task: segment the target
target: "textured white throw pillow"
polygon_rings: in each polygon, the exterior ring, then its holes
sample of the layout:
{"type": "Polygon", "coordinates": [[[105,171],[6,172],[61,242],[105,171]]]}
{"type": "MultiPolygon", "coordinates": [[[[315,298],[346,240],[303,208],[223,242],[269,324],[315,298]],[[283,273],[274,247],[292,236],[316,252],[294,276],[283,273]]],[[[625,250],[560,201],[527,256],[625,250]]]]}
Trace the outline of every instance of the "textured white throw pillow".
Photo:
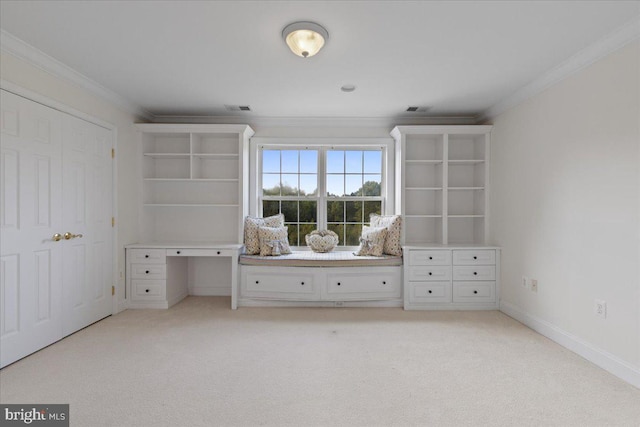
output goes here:
{"type": "Polygon", "coordinates": [[[260,226],[275,227],[284,227],[284,214],[278,214],[276,215],[264,218],[259,218],[247,216],[245,219],[244,230],[244,237],[245,253],[249,255],[254,255],[260,253],[260,241],[258,235],[258,229],[260,226]]]}
{"type": "Polygon", "coordinates": [[[387,233],[384,245],[383,253],[390,255],[401,256],[402,254],[401,239],[402,217],[398,215],[383,216],[375,214],[370,214],[370,223],[371,227],[383,227],[387,228],[387,233]]]}
{"type": "Polygon", "coordinates": [[[384,227],[375,227],[363,226],[362,233],[360,239],[360,246],[354,255],[361,256],[382,256],[385,239],[387,235],[387,229],[384,227]]]}
{"type": "Polygon", "coordinates": [[[260,256],[276,256],[284,254],[290,254],[291,251],[288,240],[288,231],[287,227],[258,227],[258,234],[260,242],[260,256]]]}

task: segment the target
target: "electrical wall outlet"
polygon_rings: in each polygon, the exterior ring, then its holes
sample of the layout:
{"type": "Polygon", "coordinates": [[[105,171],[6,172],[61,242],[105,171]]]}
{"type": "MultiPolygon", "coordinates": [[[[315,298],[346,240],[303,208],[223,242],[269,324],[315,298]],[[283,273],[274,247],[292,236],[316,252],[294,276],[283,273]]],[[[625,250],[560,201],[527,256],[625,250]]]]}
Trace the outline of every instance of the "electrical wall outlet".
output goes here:
{"type": "Polygon", "coordinates": [[[531,279],[530,288],[532,292],[537,293],[538,291],[538,283],[537,279],[531,279]]]}
{"type": "Polygon", "coordinates": [[[337,307],[342,307],[344,306],[344,302],[342,301],[335,301],[334,306],[337,307]]]}
{"type": "Polygon", "coordinates": [[[596,299],[595,301],[594,299],[594,311],[597,317],[599,317],[605,319],[606,317],[607,312],[606,303],[604,300],[600,300],[596,299]]]}

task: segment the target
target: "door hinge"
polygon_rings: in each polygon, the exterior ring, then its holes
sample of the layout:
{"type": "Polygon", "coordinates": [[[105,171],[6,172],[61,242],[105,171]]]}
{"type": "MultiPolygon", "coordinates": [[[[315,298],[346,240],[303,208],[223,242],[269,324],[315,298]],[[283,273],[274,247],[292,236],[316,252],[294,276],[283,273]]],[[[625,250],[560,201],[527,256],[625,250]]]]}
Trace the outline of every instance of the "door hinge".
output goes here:
{"type": "Polygon", "coordinates": [[[114,158],[115,158],[115,150],[113,147],[111,150],[111,157],[114,158]]]}
{"type": "Polygon", "coordinates": [[[111,222],[113,228],[115,225],[115,217],[112,217],[111,222]]]}
{"type": "Polygon", "coordinates": [[[112,286],[112,296],[115,295],[115,286],[112,286]]]}

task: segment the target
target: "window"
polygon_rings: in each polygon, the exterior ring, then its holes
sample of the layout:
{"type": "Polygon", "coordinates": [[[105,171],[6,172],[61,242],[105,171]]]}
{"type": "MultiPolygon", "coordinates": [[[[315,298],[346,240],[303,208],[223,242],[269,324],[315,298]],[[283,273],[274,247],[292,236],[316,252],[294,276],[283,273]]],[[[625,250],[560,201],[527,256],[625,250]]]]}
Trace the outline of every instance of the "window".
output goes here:
{"type": "Polygon", "coordinates": [[[285,223],[288,227],[290,244],[294,246],[306,246],[305,235],[316,229],[328,229],[338,233],[340,246],[358,246],[363,224],[368,225],[370,213],[382,213],[385,194],[383,170],[384,152],[381,147],[370,148],[352,147],[289,147],[285,148],[264,146],[257,152],[261,166],[259,203],[264,217],[282,212],[285,217],[285,223]]]}
{"type": "Polygon", "coordinates": [[[326,150],[326,208],[327,228],[337,233],[340,239],[340,244],[348,246],[358,245],[363,225],[368,224],[370,213],[381,213],[382,201],[381,193],[382,177],[382,153],[379,149],[375,151],[353,150],[332,150],[326,150]]]}
{"type": "Polygon", "coordinates": [[[304,236],[317,228],[318,220],[318,150],[281,150],[263,149],[262,154],[262,206],[263,216],[269,216],[282,212],[285,217],[285,223],[288,228],[288,236],[290,244],[294,246],[305,246],[304,236]]]}

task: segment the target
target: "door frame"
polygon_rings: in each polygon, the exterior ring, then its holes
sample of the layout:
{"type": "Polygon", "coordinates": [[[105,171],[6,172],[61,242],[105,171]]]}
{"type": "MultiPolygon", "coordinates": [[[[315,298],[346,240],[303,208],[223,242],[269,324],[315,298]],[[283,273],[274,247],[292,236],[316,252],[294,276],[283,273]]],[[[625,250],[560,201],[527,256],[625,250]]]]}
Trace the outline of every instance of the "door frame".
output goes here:
{"type": "MultiPolygon", "coordinates": [[[[0,89],[1,89],[53,109],[91,123],[111,131],[113,136],[112,147],[117,153],[118,137],[118,129],[114,124],[107,122],[89,114],[85,113],[53,99],[0,78],[0,89]]],[[[121,307],[118,303],[118,297],[121,286],[120,283],[121,279],[118,273],[118,264],[117,227],[112,227],[112,274],[115,290],[112,294],[111,314],[114,315],[126,308],[128,301],[126,297],[121,307]]],[[[114,157],[112,163],[112,184],[113,188],[111,205],[112,209],[112,215],[118,224],[117,211],[118,206],[117,201],[117,157],[114,157]]]]}

